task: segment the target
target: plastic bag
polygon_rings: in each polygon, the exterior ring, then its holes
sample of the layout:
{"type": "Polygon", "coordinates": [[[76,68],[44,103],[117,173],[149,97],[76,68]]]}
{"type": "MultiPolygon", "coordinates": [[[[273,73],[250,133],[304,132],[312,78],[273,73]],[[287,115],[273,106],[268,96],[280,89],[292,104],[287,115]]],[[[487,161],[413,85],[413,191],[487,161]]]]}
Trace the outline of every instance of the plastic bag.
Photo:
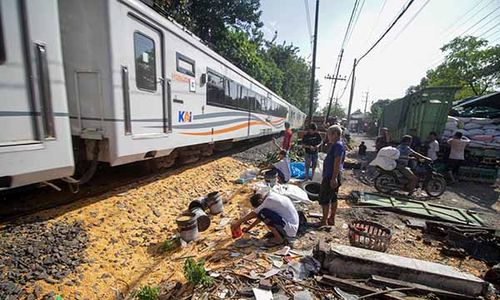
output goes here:
{"type": "Polygon", "coordinates": [[[292,178],[303,179],[305,178],[305,166],[304,162],[294,162],[290,163],[291,176],[292,178]]]}

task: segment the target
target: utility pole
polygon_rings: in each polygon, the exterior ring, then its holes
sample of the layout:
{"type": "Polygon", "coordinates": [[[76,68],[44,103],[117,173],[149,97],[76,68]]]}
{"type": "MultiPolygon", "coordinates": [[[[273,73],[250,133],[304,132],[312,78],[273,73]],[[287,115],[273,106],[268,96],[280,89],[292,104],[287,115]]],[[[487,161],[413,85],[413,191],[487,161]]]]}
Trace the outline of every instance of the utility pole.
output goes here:
{"type": "Polygon", "coordinates": [[[315,77],[316,63],[316,54],[317,42],[318,34],[319,4],[319,0],[316,0],[315,22],[314,35],[313,51],[311,76],[310,89],[310,94],[309,113],[308,115],[309,119],[309,123],[313,122],[312,121],[313,114],[314,98],[315,77]]]}
{"type": "Polygon", "coordinates": [[[349,103],[348,107],[347,122],[347,128],[349,128],[349,124],[351,116],[351,111],[354,93],[355,79],[355,72],[357,61],[355,58],[354,60],[352,74],[351,88],[350,93],[349,103]]]}
{"type": "MultiPolygon", "coordinates": [[[[331,108],[332,102],[333,99],[336,86],[337,80],[346,80],[344,79],[340,79],[338,78],[339,74],[339,70],[341,65],[344,49],[341,49],[341,51],[339,57],[339,63],[338,63],[336,72],[334,78],[326,78],[328,79],[332,79],[334,80],[332,92],[329,103],[326,117],[325,118],[325,122],[328,120],[331,108]]],[[[336,108],[337,106],[337,101],[336,99],[335,106],[336,108]]]]}
{"type": "Polygon", "coordinates": [[[365,116],[366,115],[367,107],[369,92],[368,90],[366,93],[365,103],[364,112],[365,116]]]}

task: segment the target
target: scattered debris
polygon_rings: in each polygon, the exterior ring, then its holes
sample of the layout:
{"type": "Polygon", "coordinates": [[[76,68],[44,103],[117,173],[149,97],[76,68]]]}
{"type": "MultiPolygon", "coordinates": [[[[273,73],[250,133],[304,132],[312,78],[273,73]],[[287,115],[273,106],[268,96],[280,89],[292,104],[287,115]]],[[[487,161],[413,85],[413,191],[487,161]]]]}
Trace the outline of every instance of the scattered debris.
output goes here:
{"type": "Polygon", "coordinates": [[[401,213],[413,215],[429,219],[434,219],[440,221],[450,222],[464,224],[468,225],[483,226],[483,222],[476,212],[457,208],[408,199],[398,198],[377,194],[360,192],[360,197],[356,200],[355,205],[358,207],[367,207],[391,210],[401,213]]]}
{"type": "Polygon", "coordinates": [[[430,234],[436,235],[442,239],[444,244],[443,251],[446,255],[461,257],[469,255],[477,259],[482,260],[490,264],[495,264],[500,263],[500,237],[494,229],[482,228],[463,226],[429,221],[426,223],[426,227],[425,231],[430,234]]]}

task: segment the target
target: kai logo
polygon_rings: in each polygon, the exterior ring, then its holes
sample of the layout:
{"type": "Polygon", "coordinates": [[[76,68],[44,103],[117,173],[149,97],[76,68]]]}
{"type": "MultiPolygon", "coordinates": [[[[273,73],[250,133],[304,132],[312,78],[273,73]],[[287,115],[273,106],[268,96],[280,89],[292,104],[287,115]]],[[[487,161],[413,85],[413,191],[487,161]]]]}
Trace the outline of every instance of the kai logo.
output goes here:
{"type": "Polygon", "coordinates": [[[184,111],[179,111],[178,114],[178,122],[183,123],[192,122],[193,115],[192,112],[184,111]]]}

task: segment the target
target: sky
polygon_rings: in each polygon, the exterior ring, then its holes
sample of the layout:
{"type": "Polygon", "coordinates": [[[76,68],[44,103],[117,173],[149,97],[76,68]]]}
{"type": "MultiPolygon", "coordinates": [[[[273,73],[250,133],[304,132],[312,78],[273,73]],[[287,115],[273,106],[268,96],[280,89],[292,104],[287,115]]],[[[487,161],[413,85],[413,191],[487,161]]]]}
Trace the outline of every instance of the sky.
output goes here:
{"type": "MultiPolygon", "coordinates": [[[[428,69],[437,66],[444,58],[440,48],[455,37],[465,33],[483,37],[496,44],[500,42],[500,0],[415,0],[408,10],[388,34],[357,66],[352,112],[358,109],[364,111],[366,96],[368,92],[368,112],[371,103],[379,99],[394,99],[402,97],[409,86],[418,84],[428,69]]],[[[278,32],[277,42],[281,43],[285,41],[300,48],[300,54],[310,62],[312,57],[312,40],[308,26],[306,4],[310,14],[310,28],[313,33],[314,25],[315,0],[261,0],[263,30],[266,38],[271,39],[278,32]]],[[[355,0],[320,0],[316,69],[316,77],[321,84],[320,107],[324,107],[330,98],[332,81],[324,78],[329,74],[333,76],[336,63],[355,0]]],[[[341,77],[347,76],[351,73],[354,59],[363,56],[389,26],[408,1],[400,0],[359,0],[361,10],[353,31],[344,48],[344,55],[340,70],[341,77]]],[[[350,82],[339,102],[347,110],[349,100],[350,82]]],[[[338,98],[344,89],[346,81],[338,81],[335,94],[338,98]]]]}

